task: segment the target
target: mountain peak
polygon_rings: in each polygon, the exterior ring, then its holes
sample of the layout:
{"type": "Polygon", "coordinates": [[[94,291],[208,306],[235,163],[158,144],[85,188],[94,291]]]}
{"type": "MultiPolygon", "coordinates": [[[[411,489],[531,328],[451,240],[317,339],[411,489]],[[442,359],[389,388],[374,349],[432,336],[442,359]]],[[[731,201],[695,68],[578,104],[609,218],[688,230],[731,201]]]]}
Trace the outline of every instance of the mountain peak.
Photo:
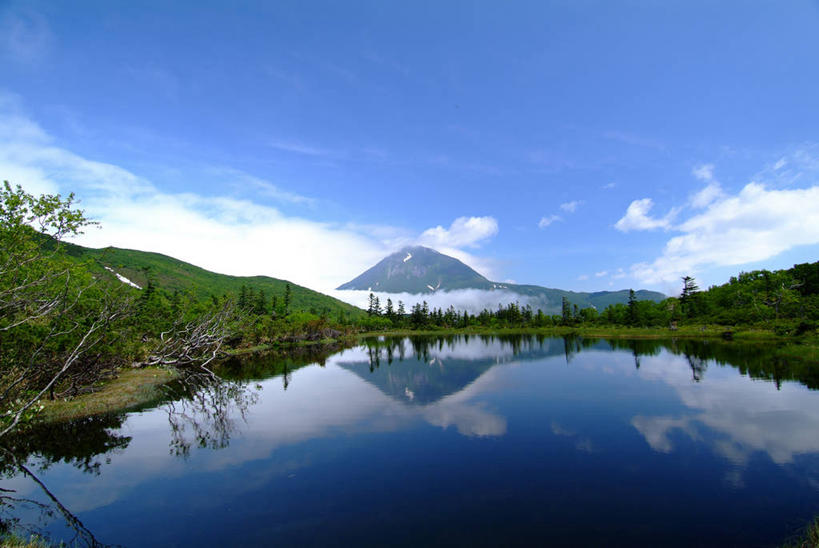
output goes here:
{"type": "Polygon", "coordinates": [[[403,292],[414,293],[431,293],[435,291],[477,287],[490,288],[492,283],[464,263],[428,247],[416,245],[417,246],[407,246],[388,256],[356,278],[338,287],[339,290],[353,289],[397,293],[403,292]]]}
{"type": "MultiPolygon", "coordinates": [[[[556,314],[561,312],[563,297],[583,308],[591,306],[601,310],[610,304],[627,303],[629,295],[629,290],[590,293],[569,291],[532,285],[522,285],[492,282],[459,260],[424,246],[407,246],[388,256],[356,278],[340,286],[338,290],[362,290],[387,293],[427,294],[458,289],[502,290],[516,295],[524,304],[529,304],[535,309],[541,309],[548,314],[556,314]]],[[[638,300],[662,300],[665,296],[656,292],[641,290],[636,292],[638,300]]]]}

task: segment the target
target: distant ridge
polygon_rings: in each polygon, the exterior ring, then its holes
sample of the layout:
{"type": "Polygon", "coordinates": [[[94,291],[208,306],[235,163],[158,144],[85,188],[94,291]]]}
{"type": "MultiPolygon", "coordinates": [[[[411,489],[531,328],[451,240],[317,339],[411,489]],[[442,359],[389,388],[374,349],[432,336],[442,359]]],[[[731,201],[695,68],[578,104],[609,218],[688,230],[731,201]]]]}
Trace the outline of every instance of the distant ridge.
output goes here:
{"type": "MultiPolygon", "coordinates": [[[[624,304],[628,302],[629,290],[589,292],[577,292],[531,285],[522,285],[490,281],[470,267],[459,260],[423,246],[413,246],[404,248],[386,257],[357,277],[336,289],[343,290],[361,290],[390,293],[431,294],[438,292],[462,289],[474,289],[491,291],[504,290],[521,295],[534,308],[539,308],[548,313],[552,314],[561,312],[563,296],[582,309],[591,306],[601,310],[612,304],[624,304]]],[[[658,302],[667,297],[662,293],[639,289],[635,293],[637,300],[652,300],[658,302]]]]}

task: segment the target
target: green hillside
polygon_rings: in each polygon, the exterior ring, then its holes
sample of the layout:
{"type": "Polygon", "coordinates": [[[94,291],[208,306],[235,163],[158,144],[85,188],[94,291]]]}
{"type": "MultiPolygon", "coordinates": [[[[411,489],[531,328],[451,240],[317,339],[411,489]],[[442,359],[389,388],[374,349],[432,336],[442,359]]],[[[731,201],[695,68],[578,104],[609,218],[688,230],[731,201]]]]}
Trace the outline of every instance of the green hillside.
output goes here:
{"type": "Polygon", "coordinates": [[[108,247],[99,250],[66,243],[68,255],[81,260],[90,260],[99,267],[99,271],[114,276],[105,270],[105,266],[141,287],[146,287],[150,280],[155,286],[171,293],[177,291],[184,294],[190,294],[200,301],[208,300],[213,296],[231,295],[238,296],[244,286],[257,294],[263,290],[268,299],[277,296],[280,300],[284,297],[287,283],[291,288],[291,311],[311,311],[317,314],[326,313],[336,316],[341,313],[352,319],[365,316],[365,311],[334,298],[287,281],[265,276],[242,277],[215,273],[171,257],[157,253],[108,247]]]}
{"type": "MultiPolygon", "coordinates": [[[[624,304],[628,302],[629,290],[609,291],[603,291],[590,293],[584,292],[577,292],[531,285],[503,284],[503,288],[530,298],[529,304],[535,309],[541,308],[546,314],[559,314],[562,306],[562,297],[566,297],[570,304],[576,305],[581,308],[593,307],[600,311],[611,305],[618,304],[624,304]]],[[[636,300],[660,302],[667,297],[661,293],[647,290],[639,290],[635,292],[636,300]]]]}

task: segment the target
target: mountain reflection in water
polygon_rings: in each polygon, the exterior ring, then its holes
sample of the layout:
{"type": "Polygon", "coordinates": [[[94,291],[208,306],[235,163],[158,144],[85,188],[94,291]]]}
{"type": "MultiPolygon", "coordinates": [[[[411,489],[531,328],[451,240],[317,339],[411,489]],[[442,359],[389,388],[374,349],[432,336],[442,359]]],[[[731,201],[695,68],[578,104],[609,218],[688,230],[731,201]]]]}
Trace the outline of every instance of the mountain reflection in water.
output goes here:
{"type": "Polygon", "coordinates": [[[406,530],[406,537],[390,543],[523,544],[536,540],[554,544],[575,544],[578,537],[609,545],[645,544],[662,537],[667,545],[775,545],[819,510],[819,376],[809,364],[782,360],[771,345],[706,341],[607,340],[510,336],[374,338],[349,348],[326,347],[230,359],[217,369],[218,377],[196,373],[168,387],[166,400],[148,409],[29,429],[8,442],[3,451],[2,524],[18,531],[39,531],[83,545],[100,541],[129,546],[160,544],[337,543],[380,544],[388,530],[406,530]]]}

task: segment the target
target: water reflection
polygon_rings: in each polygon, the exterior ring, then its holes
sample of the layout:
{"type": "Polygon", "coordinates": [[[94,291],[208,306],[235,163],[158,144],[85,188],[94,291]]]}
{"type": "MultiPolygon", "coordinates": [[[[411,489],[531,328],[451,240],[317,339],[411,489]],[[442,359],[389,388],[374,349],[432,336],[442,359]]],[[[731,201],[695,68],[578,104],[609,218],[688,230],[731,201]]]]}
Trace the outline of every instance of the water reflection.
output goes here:
{"type": "MultiPolygon", "coordinates": [[[[30,430],[10,443],[4,463],[4,490],[0,496],[3,525],[44,529],[63,539],[69,530],[88,527],[107,540],[129,544],[147,544],[140,532],[117,524],[116,516],[127,509],[147,520],[156,518],[143,488],[180,502],[163,510],[185,523],[184,505],[195,501],[199,512],[223,531],[245,530],[221,511],[225,505],[255,514],[264,523],[288,524],[295,518],[285,511],[273,520],[257,506],[248,506],[255,493],[287,493],[294,504],[303,499],[305,508],[334,504],[335,492],[317,491],[309,478],[344,486],[340,493],[380,493],[380,482],[422,469],[443,471],[428,481],[446,484],[472,468],[481,471],[456,488],[479,498],[492,493],[489,485],[505,485],[497,495],[524,514],[531,505],[521,494],[540,481],[544,496],[565,478],[570,486],[562,495],[568,509],[587,497],[585,482],[594,482],[594,489],[637,484],[633,470],[662,472],[654,481],[685,475],[693,454],[700,468],[717,472],[737,490],[759,476],[760,456],[785,471],[798,466],[797,479],[775,476],[792,487],[819,480],[819,461],[804,459],[819,454],[819,398],[812,390],[819,387],[819,377],[812,367],[781,359],[775,346],[684,340],[606,340],[577,337],[506,336],[376,338],[350,348],[327,347],[231,359],[215,369],[219,376],[201,372],[188,375],[169,388],[167,401],[148,411],[88,419],[30,430]],[[483,463],[504,462],[508,479],[496,468],[479,468],[483,463]]],[[[378,500],[380,505],[393,506],[412,487],[391,479],[392,491],[378,500]]],[[[88,530],[77,537],[80,544],[97,542],[88,530]]],[[[173,527],[164,541],[175,542],[173,527]]]]}

